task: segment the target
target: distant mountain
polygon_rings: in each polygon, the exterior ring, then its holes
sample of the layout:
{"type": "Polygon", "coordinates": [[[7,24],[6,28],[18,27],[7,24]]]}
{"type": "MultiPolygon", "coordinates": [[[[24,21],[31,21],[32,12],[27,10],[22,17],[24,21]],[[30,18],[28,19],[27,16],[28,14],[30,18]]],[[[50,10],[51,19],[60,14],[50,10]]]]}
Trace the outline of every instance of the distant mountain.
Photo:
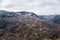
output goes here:
{"type": "Polygon", "coordinates": [[[49,20],[54,18],[55,15],[39,15],[39,18],[42,19],[49,19],[49,20]]]}
{"type": "Polygon", "coordinates": [[[17,16],[31,16],[37,18],[38,18],[40,17],[36,14],[32,12],[20,11],[22,12],[12,12],[0,10],[0,16],[5,16],[3,17],[8,16],[8,17],[17,16]]]}
{"type": "Polygon", "coordinates": [[[22,12],[16,12],[16,14],[18,14],[20,16],[31,16],[37,18],[38,18],[40,17],[36,14],[32,12],[20,11],[22,12]]]}
{"type": "Polygon", "coordinates": [[[0,17],[7,17],[18,16],[15,12],[11,12],[2,10],[0,10],[0,17]]]}
{"type": "Polygon", "coordinates": [[[38,15],[32,12],[23,11],[17,12],[12,12],[1,10],[0,11],[0,16],[5,17],[11,17],[22,16],[29,17],[27,16],[32,17],[33,17],[41,19],[50,19],[54,18],[55,15],[47,15],[49,16],[45,15],[38,15]]]}

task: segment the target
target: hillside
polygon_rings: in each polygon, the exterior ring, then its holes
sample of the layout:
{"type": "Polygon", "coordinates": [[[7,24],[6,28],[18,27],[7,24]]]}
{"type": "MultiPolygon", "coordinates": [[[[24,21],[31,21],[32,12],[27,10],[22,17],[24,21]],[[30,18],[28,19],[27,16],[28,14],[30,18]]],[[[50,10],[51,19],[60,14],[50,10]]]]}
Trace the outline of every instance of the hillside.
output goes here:
{"type": "Polygon", "coordinates": [[[60,38],[60,24],[56,23],[55,24],[52,20],[44,19],[40,19],[39,16],[34,13],[28,12],[12,12],[2,11],[4,12],[0,12],[1,16],[0,14],[0,40],[57,40],[58,39],[59,40],[60,38]]]}

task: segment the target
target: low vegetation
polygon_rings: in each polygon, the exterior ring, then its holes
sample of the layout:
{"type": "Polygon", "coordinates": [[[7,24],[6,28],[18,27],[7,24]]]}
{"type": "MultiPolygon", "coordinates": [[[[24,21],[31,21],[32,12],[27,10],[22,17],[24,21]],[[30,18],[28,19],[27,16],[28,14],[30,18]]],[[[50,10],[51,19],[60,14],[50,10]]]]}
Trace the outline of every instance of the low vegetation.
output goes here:
{"type": "Polygon", "coordinates": [[[60,40],[60,24],[59,23],[60,21],[57,20],[60,20],[60,19],[55,17],[53,21],[53,18],[51,22],[51,20],[46,20],[40,19],[33,17],[28,16],[30,17],[23,16],[22,17],[20,16],[13,16],[15,17],[11,16],[7,17],[8,16],[0,16],[0,40],[60,40]]]}

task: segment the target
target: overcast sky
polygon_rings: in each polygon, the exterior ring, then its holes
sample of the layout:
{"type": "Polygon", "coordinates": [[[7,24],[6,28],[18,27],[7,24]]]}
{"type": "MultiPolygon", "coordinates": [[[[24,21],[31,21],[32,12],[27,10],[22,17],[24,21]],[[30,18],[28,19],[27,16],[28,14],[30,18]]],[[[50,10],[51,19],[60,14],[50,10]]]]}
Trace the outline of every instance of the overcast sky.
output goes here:
{"type": "Polygon", "coordinates": [[[34,12],[34,13],[42,15],[43,14],[47,15],[52,14],[60,14],[60,0],[0,0],[0,10],[4,10],[13,11],[27,11],[34,12]]]}

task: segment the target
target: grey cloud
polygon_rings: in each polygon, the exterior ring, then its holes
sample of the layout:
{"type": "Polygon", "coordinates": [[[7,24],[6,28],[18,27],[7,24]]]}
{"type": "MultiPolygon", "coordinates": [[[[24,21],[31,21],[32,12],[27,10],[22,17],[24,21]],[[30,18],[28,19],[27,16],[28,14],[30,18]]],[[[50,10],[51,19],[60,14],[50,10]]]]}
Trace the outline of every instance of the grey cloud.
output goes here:
{"type": "Polygon", "coordinates": [[[50,14],[54,13],[52,14],[56,13],[60,13],[60,0],[4,0],[6,1],[3,0],[2,4],[4,5],[2,7],[0,4],[1,7],[0,8],[6,10],[16,11],[20,10],[21,12],[21,10],[30,11],[40,14],[48,14],[46,13],[50,14]]]}

